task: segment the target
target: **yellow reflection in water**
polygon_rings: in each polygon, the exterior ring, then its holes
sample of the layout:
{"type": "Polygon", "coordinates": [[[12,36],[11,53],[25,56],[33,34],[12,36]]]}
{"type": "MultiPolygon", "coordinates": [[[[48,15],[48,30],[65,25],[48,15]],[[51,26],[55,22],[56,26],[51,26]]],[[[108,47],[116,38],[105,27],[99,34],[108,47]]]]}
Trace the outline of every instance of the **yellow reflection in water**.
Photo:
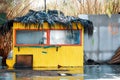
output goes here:
{"type": "Polygon", "coordinates": [[[19,77],[15,76],[18,74],[16,73],[14,74],[14,78],[12,79],[17,80],[84,80],[83,72],[84,74],[83,69],[82,67],[77,67],[75,68],[61,68],[59,69],[55,68],[57,69],[53,68],[34,68],[35,72],[37,70],[38,71],[42,70],[42,71],[46,70],[44,71],[50,71],[51,73],[49,74],[52,74],[52,71],[56,71],[56,74],[58,74],[58,76],[53,76],[55,75],[52,76],[47,75],[49,76],[34,75],[30,76],[31,77],[26,76],[22,77],[23,76],[19,77]]]}
{"type": "Polygon", "coordinates": [[[34,79],[32,80],[83,80],[83,77],[68,76],[62,77],[63,76],[59,77],[58,76],[54,77],[46,76],[47,77],[43,76],[37,76],[32,78],[34,79]]]}
{"type": "Polygon", "coordinates": [[[51,76],[53,77],[47,76],[35,76],[31,78],[30,77],[18,78],[15,80],[84,80],[84,79],[81,75],[81,77],[76,76],[78,77],[72,76],[66,76],[64,77],[60,76],[62,77],[58,76],[51,76]]]}
{"type": "Polygon", "coordinates": [[[53,71],[51,70],[55,71],[55,70],[59,72],[64,72],[73,73],[77,73],[75,74],[79,73],[77,74],[83,74],[84,73],[83,69],[84,71],[83,67],[66,67],[58,68],[52,67],[54,68],[51,67],[49,68],[33,68],[33,70],[46,70],[53,71]]]}

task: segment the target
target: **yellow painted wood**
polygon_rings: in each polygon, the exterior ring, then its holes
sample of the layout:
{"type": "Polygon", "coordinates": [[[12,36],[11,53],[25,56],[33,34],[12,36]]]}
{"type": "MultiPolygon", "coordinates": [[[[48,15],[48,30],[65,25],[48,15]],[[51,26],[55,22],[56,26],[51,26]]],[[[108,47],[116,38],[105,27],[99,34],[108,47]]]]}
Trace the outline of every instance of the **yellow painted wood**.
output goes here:
{"type": "Polygon", "coordinates": [[[6,62],[9,68],[12,68],[14,65],[14,60],[12,59],[7,59],[6,62]]]}
{"type": "MultiPolygon", "coordinates": [[[[58,65],[60,65],[64,67],[68,66],[69,67],[77,67],[75,66],[79,67],[82,66],[83,68],[83,62],[84,64],[83,58],[84,56],[83,51],[84,43],[83,45],[84,41],[84,29],[79,23],[79,29],[82,29],[82,42],[81,46],[62,46],[58,48],[58,51],[56,51],[56,48],[47,48],[31,47],[19,47],[19,51],[18,52],[18,47],[15,47],[15,29],[38,29],[35,27],[39,25],[33,25],[35,24],[30,25],[32,27],[29,27],[29,24],[26,28],[25,25],[24,25],[20,23],[14,23],[13,28],[13,59],[11,60],[7,59],[7,64],[9,67],[13,67],[14,63],[15,65],[16,59],[16,55],[33,55],[33,67],[58,67],[58,65]],[[46,52],[46,54],[44,53],[41,52],[46,52]]],[[[59,27],[54,27],[54,29],[63,29],[63,27],[59,25],[54,25],[59,27]]],[[[46,23],[44,23],[44,27],[45,25],[44,29],[49,29],[48,26],[48,24],[46,23]]],[[[76,28],[75,24],[73,22],[73,26],[75,26],[74,29],[76,29],[76,28]]]]}

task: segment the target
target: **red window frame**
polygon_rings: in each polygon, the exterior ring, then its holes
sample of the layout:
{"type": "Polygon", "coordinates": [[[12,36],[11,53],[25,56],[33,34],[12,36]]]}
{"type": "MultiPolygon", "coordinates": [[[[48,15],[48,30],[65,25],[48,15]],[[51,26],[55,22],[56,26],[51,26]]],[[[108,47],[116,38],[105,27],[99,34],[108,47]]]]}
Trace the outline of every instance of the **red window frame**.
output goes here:
{"type": "Polygon", "coordinates": [[[18,30],[22,30],[23,32],[23,30],[32,31],[41,31],[43,30],[33,29],[16,29],[14,30],[15,36],[14,42],[16,43],[14,43],[16,47],[17,46],[47,46],[48,44],[48,30],[44,30],[47,34],[47,43],[45,44],[17,44],[16,37],[17,37],[16,33],[18,30]]]}
{"type": "MultiPolygon", "coordinates": [[[[51,46],[52,44],[50,44],[50,31],[53,30],[63,30],[63,31],[67,29],[44,29],[44,30],[47,34],[47,40],[46,38],[47,42],[46,44],[17,44],[16,39],[17,34],[16,36],[16,34],[17,30],[27,30],[34,31],[38,31],[38,29],[16,29],[14,31],[14,37],[15,35],[14,42],[14,46],[51,46]]],[[[79,29],[80,33],[80,44],[54,44],[56,46],[81,46],[82,44],[82,29],[79,29]]],[[[76,30],[78,29],[73,29],[76,30]]],[[[40,31],[42,31],[41,29],[40,31]]]]}
{"type": "MultiPolygon", "coordinates": [[[[82,29],[79,29],[80,32],[80,44],[54,44],[54,45],[58,45],[58,46],[81,46],[82,45],[82,29]]],[[[50,35],[50,32],[51,30],[61,30],[62,31],[63,30],[64,31],[65,30],[66,31],[66,29],[52,29],[49,31],[49,35],[50,35]]],[[[49,45],[52,45],[52,44],[50,44],[50,38],[49,38],[49,45]]],[[[78,30],[78,29],[73,29],[73,30],[78,30]]],[[[50,36],[49,36],[50,37],[50,36]]]]}

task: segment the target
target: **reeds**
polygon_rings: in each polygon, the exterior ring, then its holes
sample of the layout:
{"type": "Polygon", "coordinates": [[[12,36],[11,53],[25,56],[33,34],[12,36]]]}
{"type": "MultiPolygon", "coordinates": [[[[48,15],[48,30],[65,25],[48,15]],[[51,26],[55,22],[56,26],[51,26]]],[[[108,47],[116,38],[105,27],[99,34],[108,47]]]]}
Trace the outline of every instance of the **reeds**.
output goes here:
{"type": "MultiPolygon", "coordinates": [[[[120,12],[120,0],[54,0],[53,2],[49,3],[47,3],[47,10],[50,9],[54,10],[53,9],[59,10],[66,14],[67,15],[77,16],[79,14],[108,14],[110,16],[112,14],[118,14],[116,13],[120,12]]],[[[37,4],[34,4],[39,6],[30,5],[32,4],[36,1],[38,0],[35,0],[21,0],[22,2],[17,3],[19,4],[14,4],[14,6],[8,8],[7,13],[8,14],[7,17],[9,18],[13,18],[18,16],[22,16],[28,12],[30,10],[28,9],[39,10],[44,10],[44,6],[43,6],[41,6],[41,3],[40,5],[39,1],[39,0],[37,4]]],[[[44,5],[44,0],[41,0],[40,1],[42,1],[43,4],[44,5]]]]}
{"type": "Polygon", "coordinates": [[[48,9],[57,9],[62,11],[68,15],[72,15],[83,14],[106,14],[110,15],[111,14],[115,14],[119,12],[120,12],[120,0],[66,0],[66,2],[62,2],[62,0],[60,4],[56,6],[56,5],[49,4],[48,7],[48,9]]]}

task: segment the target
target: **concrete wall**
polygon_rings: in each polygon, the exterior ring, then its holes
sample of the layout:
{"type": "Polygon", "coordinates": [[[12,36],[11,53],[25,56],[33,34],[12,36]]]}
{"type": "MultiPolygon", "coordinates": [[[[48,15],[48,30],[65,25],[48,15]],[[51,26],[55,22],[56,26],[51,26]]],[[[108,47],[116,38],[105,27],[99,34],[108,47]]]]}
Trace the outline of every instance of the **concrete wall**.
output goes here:
{"type": "Polygon", "coordinates": [[[84,43],[85,43],[84,46],[85,56],[85,60],[92,59],[96,61],[103,62],[105,62],[111,59],[111,57],[115,54],[115,50],[120,46],[120,14],[115,14],[110,17],[112,18],[110,18],[106,15],[79,15],[80,18],[88,19],[92,21],[94,25],[94,32],[92,37],[88,37],[87,33],[86,35],[85,33],[84,40],[85,40],[84,43]]]}

